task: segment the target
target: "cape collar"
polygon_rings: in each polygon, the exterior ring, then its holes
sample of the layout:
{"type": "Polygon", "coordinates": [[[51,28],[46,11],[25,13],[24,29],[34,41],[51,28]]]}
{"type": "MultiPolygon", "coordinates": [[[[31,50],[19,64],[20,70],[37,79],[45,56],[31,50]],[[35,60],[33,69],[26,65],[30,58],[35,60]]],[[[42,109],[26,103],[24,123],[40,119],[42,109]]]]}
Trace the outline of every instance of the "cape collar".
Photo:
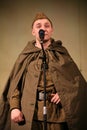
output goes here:
{"type": "MultiPolygon", "coordinates": [[[[62,42],[60,40],[56,41],[53,39],[51,39],[51,43],[47,49],[48,50],[52,50],[57,51],[61,53],[65,53],[66,51],[64,47],[62,46],[62,42]]],[[[27,53],[31,53],[40,52],[42,50],[40,48],[36,47],[35,46],[35,42],[37,41],[34,40],[30,42],[29,41],[26,47],[24,49],[22,53],[26,54],[27,53]]]]}

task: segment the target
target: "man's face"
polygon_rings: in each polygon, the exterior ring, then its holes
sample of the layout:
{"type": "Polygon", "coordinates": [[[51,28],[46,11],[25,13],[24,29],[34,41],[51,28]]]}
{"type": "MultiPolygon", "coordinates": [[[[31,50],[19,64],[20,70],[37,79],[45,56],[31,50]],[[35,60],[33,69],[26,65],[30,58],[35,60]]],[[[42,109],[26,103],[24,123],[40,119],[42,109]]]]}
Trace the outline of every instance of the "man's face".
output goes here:
{"type": "Polygon", "coordinates": [[[49,40],[51,37],[52,36],[53,28],[51,24],[48,19],[39,19],[35,21],[33,25],[32,31],[32,35],[36,37],[36,40],[40,41],[39,34],[39,30],[41,29],[45,31],[44,41],[45,40],[49,40]]]}

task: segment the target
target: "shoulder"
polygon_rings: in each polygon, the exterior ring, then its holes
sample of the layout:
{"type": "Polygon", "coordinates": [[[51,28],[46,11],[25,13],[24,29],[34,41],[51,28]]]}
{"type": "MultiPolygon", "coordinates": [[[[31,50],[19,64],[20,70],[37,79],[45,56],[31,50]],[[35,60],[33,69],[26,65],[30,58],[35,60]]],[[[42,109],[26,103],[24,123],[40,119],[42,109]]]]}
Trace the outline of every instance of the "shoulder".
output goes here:
{"type": "Polygon", "coordinates": [[[28,42],[24,48],[21,53],[25,53],[30,52],[30,50],[34,48],[34,46],[35,40],[31,40],[33,41],[28,41],[28,42]]]}
{"type": "Polygon", "coordinates": [[[53,49],[60,52],[61,53],[67,53],[68,55],[68,49],[67,51],[66,47],[63,46],[63,42],[60,40],[56,40],[52,39],[52,45],[53,49]]]}

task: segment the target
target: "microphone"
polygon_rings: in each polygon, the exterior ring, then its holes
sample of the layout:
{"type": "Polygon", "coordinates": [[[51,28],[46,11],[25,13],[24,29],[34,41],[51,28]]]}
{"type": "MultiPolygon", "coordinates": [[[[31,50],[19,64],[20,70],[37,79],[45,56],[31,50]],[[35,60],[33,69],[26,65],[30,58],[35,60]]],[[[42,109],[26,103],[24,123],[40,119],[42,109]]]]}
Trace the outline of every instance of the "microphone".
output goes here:
{"type": "Polygon", "coordinates": [[[45,32],[43,29],[40,29],[39,32],[39,36],[41,40],[44,40],[45,32]]]}

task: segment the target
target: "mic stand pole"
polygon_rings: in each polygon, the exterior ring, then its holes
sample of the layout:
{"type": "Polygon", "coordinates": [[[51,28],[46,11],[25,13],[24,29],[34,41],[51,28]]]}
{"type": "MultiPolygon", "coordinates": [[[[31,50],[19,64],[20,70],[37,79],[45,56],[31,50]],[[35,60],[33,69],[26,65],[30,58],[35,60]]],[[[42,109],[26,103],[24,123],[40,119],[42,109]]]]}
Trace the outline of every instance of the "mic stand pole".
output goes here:
{"type": "Polygon", "coordinates": [[[43,69],[43,73],[44,79],[43,77],[44,83],[44,101],[43,112],[44,126],[44,130],[47,130],[47,114],[46,101],[46,69],[48,69],[48,66],[46,62],[46,54],[44,50],[43,43],[44,45],[43,40],[41,40],[41,45],[43,53],[42,60],[42,67],[41,68],[43,69]]]}

